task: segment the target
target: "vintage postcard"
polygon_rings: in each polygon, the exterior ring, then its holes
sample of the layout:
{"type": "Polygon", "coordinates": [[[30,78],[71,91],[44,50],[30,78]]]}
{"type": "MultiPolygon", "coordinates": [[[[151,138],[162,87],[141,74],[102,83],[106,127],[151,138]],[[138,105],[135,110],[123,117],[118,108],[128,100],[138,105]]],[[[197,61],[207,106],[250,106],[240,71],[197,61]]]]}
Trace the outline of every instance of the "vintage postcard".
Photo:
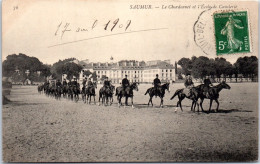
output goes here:
{"type": "Polygon", "coordinates": [[[3,0],[2,5],[2,148],[4,162],[252,162],[258,160],[258,86],[258,1],[213,1],[203,0],[199,1],[157,0],[65,0],[3,0]]]}

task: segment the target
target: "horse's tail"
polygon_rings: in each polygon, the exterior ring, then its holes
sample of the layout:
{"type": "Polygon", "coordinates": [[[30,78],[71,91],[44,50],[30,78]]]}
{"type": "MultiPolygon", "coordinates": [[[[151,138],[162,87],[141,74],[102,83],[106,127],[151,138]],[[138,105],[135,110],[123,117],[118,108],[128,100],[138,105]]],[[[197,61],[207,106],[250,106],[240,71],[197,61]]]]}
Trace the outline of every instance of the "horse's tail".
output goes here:
{"type": "Polygon", "coordinates": [[[172,97],[171,96],[170,100],[174,99],[174,97],[180,93],[180,91],[181,93],[183,89],[180,89],[176,90],[176,91],[172,97]]]}
{"type": "Polygon", "coordinates": [[[149,89],[147,89],[146,93],[143,95],[145,95],[150,91],[150,87],[149,89]]]}

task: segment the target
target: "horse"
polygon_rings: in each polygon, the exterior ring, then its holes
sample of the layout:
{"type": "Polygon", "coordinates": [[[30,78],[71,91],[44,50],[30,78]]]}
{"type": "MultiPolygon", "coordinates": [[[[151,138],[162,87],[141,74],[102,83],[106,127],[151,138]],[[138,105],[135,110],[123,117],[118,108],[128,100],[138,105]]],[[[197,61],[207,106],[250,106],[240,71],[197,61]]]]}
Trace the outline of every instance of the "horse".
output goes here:
{"type": "Polygon", "coordinates": [[[122,86],[117,87],[116,90],[116,94],[118,102],[118,104],[119,108],[122,104],[121,101],[122,97],[125,97],[125,103],[126,107],[128,104],[128,100],[129,96],[131,98],[132,108],[134,108],[133,103],[133,90],[139,91],[138,90],[138,83],[134,82],[133,83],[126,87],[125,90],[124,90],[122,86]]]}
{"type": "Polygon", "coordinates": [[[111,87],[104,87],[104,85],[101,89],[100,87],[99,94],[99,106],[100,104],[100,99],[102,99],[102,104],[105,104],[105,102],[107,106],[109,101],[110,101],[110,105],[112,105],[113,101],[113,95],[115,88],[115,86],[111,85],[109,86],[111,87]]]}
{"type": "Polygon", "coordinates": [[[38,93],[41,94],[42,94],[43,88],[44,90],[44,85],[42,84],[40,84],[37,89],[38,89],[38,93]]]}
{"type": "Polygon", "coordinates": [[[95,93],[95,88],[97,88],[97,84],[95,83],[93,83],[93,85],[86,88],[84,89],[86,89],[87,101],[89,105],[91,102],[91,98],[93,95],[94,100],[94,104],[96,104],[95,99],[96,94],[95,93]]]}
{"type": "Polygon", "coordinates": [[[55,91],[55,98],[60,100],[62,92],[62,87],[60,86],[56,86],[55,91]]]}
{"type": "Polygon", "coordinates": [[[144,94],[145,96],[148,92],[150,97],[148,103],[148,107],[150,104],[150,102],[153,107],[153,103],[152,100],[153,96],[157,95],[161,98],[160,107],[163,107],[163,98],[165,94],[165,90],[169,90],[167,91],[170,92],[169,86],[171,85],[168,83],[166,83],[160,86],[158,86],[158,90],[154,90],[156,89],[154,87],[147,89],[146,93],[144,94]]]}
{"type": "Polygon", "coordinates": [[[64,85],[62,86],[63,94],[63,98],[66,98],[69,90],[69,86],[68,85],[64,85]]]}
{"type": "Polygon", "coordinates": [[[211,111],[211,108],[213,100],[217,103],[217,107],[216,110],[218,113],[219,104],[218,97],[219,99],[219,94],[222,89],[231,89],[231,87],[224,81],[222,81],[222,82],[215,86],[209,88],[207,93],[204,91],[205,87],[205,86],[206,85],[202,84],[196,87],[200,92],[199,93],[199,98],[201,99],[200,104],[200,108],[201,106],[202,111],[204,111],[202,106],[204,99],[210,99],[210,105],[208,113],[209,112],[211,111]]]}
{"type": "Polygon", "coordinates": [[[193,87],[190,89],[190,93],[192,93],[188,96],[183,92],[184,90],[184,88],[176,90],[176,91],[172,97],[171,96],[170,100],[174,99],[175,96],[178,96],[178,100],[179,99],[177,103],[177,108],[179,105],[182,111],[183,111],[181,102],[182,102],[183,99],[187,98],[191,100],[192,100],[192,102],[191,111],[195,111],[196,104],[197,106],[198,104],[197,109],[198,113],[199,111],[199,106],[198,102],[199,96],[199,90],[197,88],[193,87]]]}
{"type": "Polygon", "coordinates": [[[72,89],[72,97],[73,95],[72,100],[73,98],[73,96],[76,103],[79,99],[80,90],[79,86],[73,86],[72,89]]]}

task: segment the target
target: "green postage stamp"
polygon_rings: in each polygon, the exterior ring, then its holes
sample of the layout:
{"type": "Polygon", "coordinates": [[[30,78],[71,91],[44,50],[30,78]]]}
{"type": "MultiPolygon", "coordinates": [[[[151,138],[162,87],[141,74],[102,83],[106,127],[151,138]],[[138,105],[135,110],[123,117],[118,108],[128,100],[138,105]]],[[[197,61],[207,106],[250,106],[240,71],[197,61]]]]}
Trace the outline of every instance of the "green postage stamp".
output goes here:
{"type": "Polygon", "coordinates": [[[234,53],[246,53],[251,51],[250,44],[249,30],[248,21],[248,15],[247,11],[228,11],[230,12],[214,13],[215,34],[216,44],[216,51],[217,55],[227,54],[234,53]]]}

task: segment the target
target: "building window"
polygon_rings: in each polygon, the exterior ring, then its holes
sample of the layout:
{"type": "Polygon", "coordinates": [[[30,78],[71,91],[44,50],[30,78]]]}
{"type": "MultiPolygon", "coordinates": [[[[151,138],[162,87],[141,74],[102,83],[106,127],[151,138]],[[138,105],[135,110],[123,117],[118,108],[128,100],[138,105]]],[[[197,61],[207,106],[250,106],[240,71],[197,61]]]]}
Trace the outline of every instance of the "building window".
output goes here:
{"type": "Polygon", "coordinates": [[[168,72],[168,70],[165,71],[168,72]]]}
{"type": "Polygon", "coordinates": [[[164,72],[164,70],[161,71],[164,72]]]}
{"type": "Polygon", "coordinates": [[[169,71],[172,72],[172,70],[169,71]]]}

